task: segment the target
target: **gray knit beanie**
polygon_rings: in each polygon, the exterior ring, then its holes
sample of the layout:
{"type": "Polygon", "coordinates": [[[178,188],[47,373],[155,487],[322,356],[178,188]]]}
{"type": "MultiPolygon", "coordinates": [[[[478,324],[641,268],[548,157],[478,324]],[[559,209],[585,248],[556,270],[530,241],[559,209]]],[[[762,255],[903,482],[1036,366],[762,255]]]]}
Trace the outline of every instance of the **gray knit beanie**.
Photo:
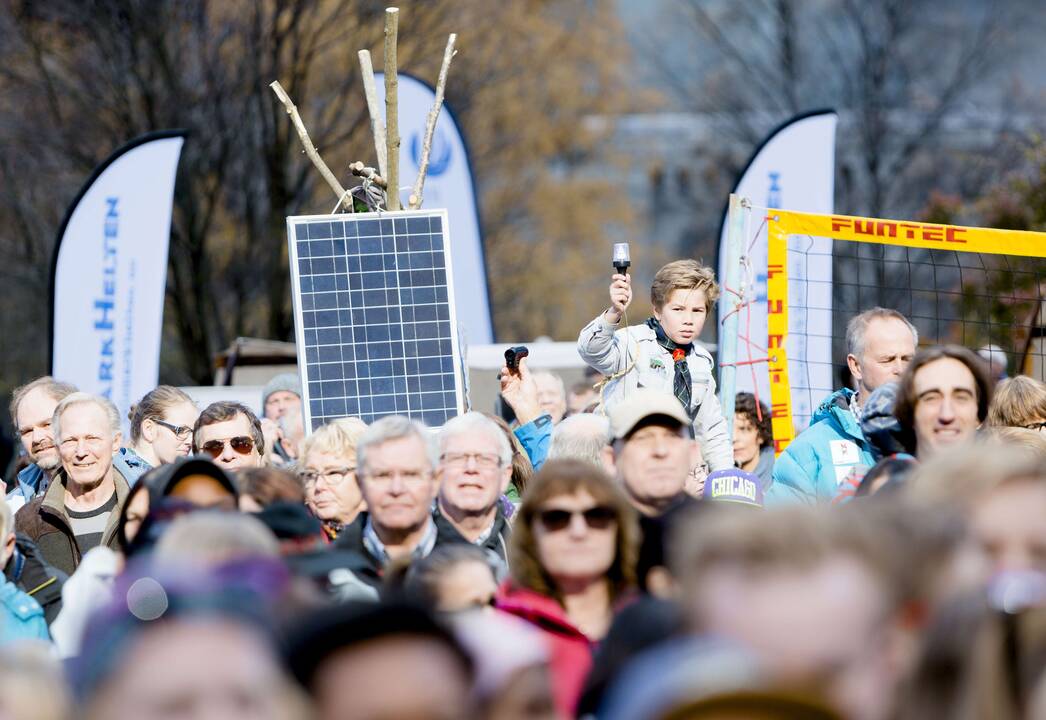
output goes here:
{"type": "Polygon", "coordinates": [[[278,391],[289,391],[301,397],[302,393],[299,377],[296,373],[282,373],[272,378],[265,386],[263,390],[261,406],[264,414],[264,408],[269,396],[278,391]]]}

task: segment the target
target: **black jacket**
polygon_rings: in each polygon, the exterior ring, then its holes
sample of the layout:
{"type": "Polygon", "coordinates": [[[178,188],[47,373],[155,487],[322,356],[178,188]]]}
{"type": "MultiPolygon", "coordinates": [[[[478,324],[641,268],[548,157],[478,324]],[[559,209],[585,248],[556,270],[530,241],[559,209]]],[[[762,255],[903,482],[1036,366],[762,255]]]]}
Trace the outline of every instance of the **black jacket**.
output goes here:
{"type": "Polygon", "coordinates": [[[60,612],[62,605],[62,587],[68,578],[67,574],[51,565],[46,561],[33,541],[23,534],[17,534],[15,550],[4,569],[5,577],[21,590],[35,599],[44,610],[46,622],[49,626],[60,612]]]}
{"type": "MultiPolygon", "coordinates": [[[[503,566],[507,568],[508,556],[508,543],[511,533],[511,527],[505,514],[502,504],[498,502],[492,531],[482,544],[476,545],[482,549],[487,550],[492,556],[496,556],[503,566]]],[[[438,503],[433,512],[433,517],[437,530],[437,546],[453,543],[465,543],[469,542],[442,513],[438,503]]]]}
{"type": "Polygon", "coordinates": [[[371,555],[363,541],[363,531],[368,516],[368,512],[360,512],[353,522],[343,528],[332,545],[331,551],[336,554],[338,567],[349,570],[363,583],[373,588],[381,588],[384,566],[381,560],[371,555]]]}

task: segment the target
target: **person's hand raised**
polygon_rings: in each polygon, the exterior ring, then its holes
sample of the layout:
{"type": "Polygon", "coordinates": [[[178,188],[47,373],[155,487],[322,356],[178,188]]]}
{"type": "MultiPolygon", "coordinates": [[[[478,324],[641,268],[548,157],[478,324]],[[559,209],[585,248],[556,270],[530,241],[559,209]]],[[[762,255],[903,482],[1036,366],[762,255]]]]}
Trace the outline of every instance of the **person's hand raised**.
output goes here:
{"type": "Polygon", "coordinates": [[[522,357],[517,361],[518,369],[514,371],[505,366],[501,368],[499,375],[501,395],[513,410],[519,423],[523,425],[537,418],[541,413],[538,401],[537,385],[527,365],[527,357],[522,357]]]}
{"type": "Polygon", "coordinates": [[[631,277],[626,274],[614,274],[609,288],[609,292],[611,303],[611,308],[606,311],[607,320],[616,325],[621,319],[625,311],[632,301],[631,277]]]}

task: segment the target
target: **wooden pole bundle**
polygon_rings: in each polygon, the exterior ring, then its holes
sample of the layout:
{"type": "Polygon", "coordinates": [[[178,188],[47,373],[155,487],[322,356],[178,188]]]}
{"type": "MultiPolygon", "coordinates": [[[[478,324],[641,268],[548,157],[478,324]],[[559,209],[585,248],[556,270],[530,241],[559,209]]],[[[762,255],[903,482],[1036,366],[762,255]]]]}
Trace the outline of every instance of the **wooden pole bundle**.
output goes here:
{"type": "MultiPolygon", "coordinates": [[[[368,50],[360,50],[358,55],[378,163],[377,171],[361,162],[350,164],[350,171],[355,175],[366,179],[385,190],[387,211],[401,210],[399,191],[399,160],[401,140],[398,125],[398,64],[397,54],[399,10],[395,7],[388,7],[385,14],[384,47],[385,120],[380,115],[371,56],[368,50]]],[[[420,209],[423,201],[423,188],[428,168],[435,128],[444,100],[445,88],[451,60],[456,53],[455,46],[457,35],[452,33],[448,38],[436,86],[434,103],[427,116],[419,164],[419,172],[409,194],[409,208],[420,209]]],[[[269,85],[285,107],[303,144],[305,152],[338,197],[338,208],[347,196],[347,192],[323,160],[311,140],[296,107],[277,80],[269,85]]],[[[377,198],[372,198],[374,207],[382,208],[377,198]]]]}

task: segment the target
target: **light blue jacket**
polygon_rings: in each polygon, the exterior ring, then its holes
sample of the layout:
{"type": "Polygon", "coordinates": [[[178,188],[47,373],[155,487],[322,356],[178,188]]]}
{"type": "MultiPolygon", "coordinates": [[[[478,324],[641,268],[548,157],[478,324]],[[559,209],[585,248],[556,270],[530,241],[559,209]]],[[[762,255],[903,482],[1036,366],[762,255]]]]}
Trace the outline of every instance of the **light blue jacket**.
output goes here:
{"type": "Polygon", "coordinates": [[[23,640],[38,640],[49,641],[50,639],[44,613],[39,604],[30,596],[16,587],[14,583],[2,579],[0,574],[0,646],[23,640]]]}
{"type": "Polygon", "coordinates": [[[810,426],[791,442],[777,459],[773,468],[773,482],[766,495],[766,505],[776,505],[800,502],[810,504],[830,502],[837,492],[840,482],[853,470],[863,465],[866,470],[875,464],[873,452],[849,406],[854,391],[844,388],[830,395],[817,409],[812,417],[810,426]]]}
{"type": "Polygon", "coordinates": [[[129,486],[133,487],[139,478],[146,472],[153,467],[133,450],[123,446],[113,457],[113,466],[123,477],[127,482],[129,486]]]}
{"type": "Polygon", "coordinates": [[[553,426],[550,415],[546,413],[532,421],[515,429],[514,434],[521,443],[529,458],[535,472],[540,469],[546,460],[551,441],[553,426]]]}
{"type": "Polygon", "coordinates": [[[16,485],[6,496],[9,503],[13,502],[18,508],[28,503],[40,492],[46,489],[47,477],[43,470],[33,462],[18,472],[16,485]]]}

